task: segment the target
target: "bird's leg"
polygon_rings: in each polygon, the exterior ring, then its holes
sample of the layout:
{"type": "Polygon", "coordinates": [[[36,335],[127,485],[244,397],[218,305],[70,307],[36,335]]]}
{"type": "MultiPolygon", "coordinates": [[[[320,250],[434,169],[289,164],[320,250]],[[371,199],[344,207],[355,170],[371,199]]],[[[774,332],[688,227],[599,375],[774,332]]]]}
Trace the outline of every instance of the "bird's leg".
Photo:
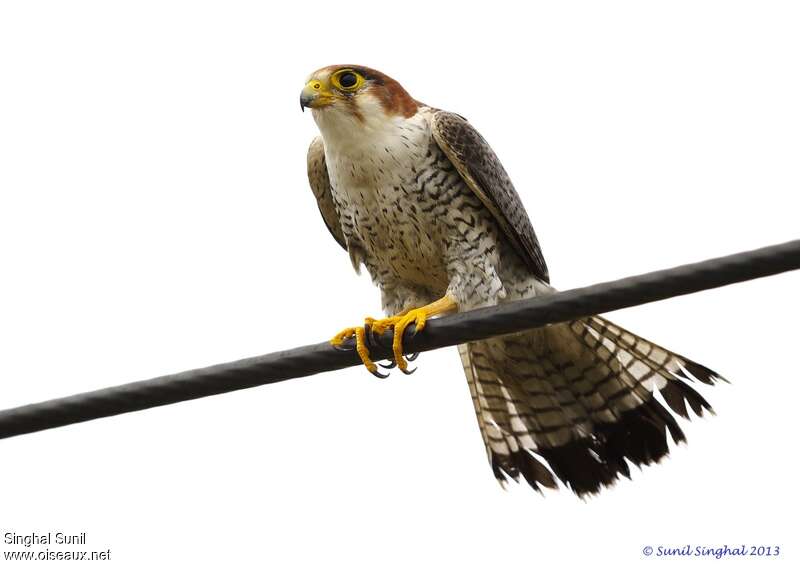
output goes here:
{"type": "Polygon", "coordinates": [[[388,374],[382,374],[377,368],[376,364],[371,360],[368,349],[366,345],[366,331],[368,325],[360,327],[349,327],[336,334],[330,341],[331,345],[338,348],[349,338],[354,337],[356,344],[356,350],[364,366],[374,375],[381,378],[388,377],[388,374]]]}
{"type": "Polygon", "coordinates": [[[393,345],[394,361],[398,368],[405,373],[410,373],[407,369],[408,365],[407,361],[403,356],[403,333],[410,324],[415,323],[415,333],[423,330],[429,317],[457,310],[457,302],[448,294],[440,299],[422,307],[407,309],[393,316],[378,320],[367,318],[366,325],[374,332],[382,336],[389,328],[393,328],[393,345]]]}
{"type": "Polygon", "coordinates": [[[407,360],[403,356],[403,345],[402,340],[404,332],[410,324],[415,323],[415,333],[423,330],[429,317],[457,310],[457,303],[449,294],[436,301],[422,307],[406,309],[395,315],[382,319],[366,318],[364,327],[349,327],[336,334],[329,342],[335,347],[340,347],[348,338],[355,338],[357,352],[362,362],[368,370],[375,375],[382,378],[389,374],[381,374],[371,357],[366,342],[366,332],[370,331],[381,335],[391,328],[394,330],[393,341],[394,364],[405,373],[409,373],[407,360]]]}
{"type": "MultiPolygon", "coordinates": [[[[335,347],[340,348],[343,343],[350,338],[354,338],[356,343],[355,348],[364,366],[374,375],[381,378],[388,377],[388,374],[381,373],[370,357],[369,349],[367,345],[368,331],[371,335],[374,331],[373,325],[378,321],[371,317],[366,317],[364,327],[349,327],[336,334],[329,342],[335,347]]],[[[379,322],[399,321],[401,317],[409,312],[413,308],[408,308],[387,319],[383,319],[379,322]]],[[[390,369],[396,366],[395,362],[390,365],[380,365],[386,369],[390,369]]],[[[387,324],[386,328],[381,327],[380,335],[391,325],[387,324]]]]}

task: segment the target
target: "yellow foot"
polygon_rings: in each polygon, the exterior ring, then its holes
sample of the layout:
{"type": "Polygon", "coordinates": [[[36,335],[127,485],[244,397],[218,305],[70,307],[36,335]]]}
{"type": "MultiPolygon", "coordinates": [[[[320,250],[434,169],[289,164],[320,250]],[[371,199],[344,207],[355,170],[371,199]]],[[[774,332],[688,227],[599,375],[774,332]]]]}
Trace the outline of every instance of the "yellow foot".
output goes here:
{"type": "Polygon", "coordinates": [[[378,377],[386,377],[388,376],[379,372],[375,363],[371,360],[368,349],[366,345],[366,328],[362,326],[360,327],[349,327],[336,334],[329,342],[335,347],[339,347],[349,338],[355,337],[356,346],[356,350],[362,362],[367,369],[369,371],[378,377]]]}
{"type": "MultiPolygon", "coordinates": [[[[408,362],[403,353],[403,335],[409,325],[415,324],[415,333],[420,332],[424,329],[428,318],[457,309],[457,304],[450,296],[446,296],[424,307],[408,309],[396,315],[386,318],[377,320],[372,318],[365,319],[365,327],[353,327],[345,329],[334,337],[330,342],[335,346],[340,346],[347,338],[356,337],[356,349],[362,361],[369,371],[379,377],[385,377],[389,374],[380,374],[375,363],[370,359],[368,349],[366,345],[366,329],[382,336],[388,329],[393,329],[393,345],[394,363],[389,366],[382,366],[390,368],[395,365],[404,373],[409,374],[414,372],[408,370],[408,362]]],[[[409,358],[412,362],[416,358],[416,354],[409,358]]]]}

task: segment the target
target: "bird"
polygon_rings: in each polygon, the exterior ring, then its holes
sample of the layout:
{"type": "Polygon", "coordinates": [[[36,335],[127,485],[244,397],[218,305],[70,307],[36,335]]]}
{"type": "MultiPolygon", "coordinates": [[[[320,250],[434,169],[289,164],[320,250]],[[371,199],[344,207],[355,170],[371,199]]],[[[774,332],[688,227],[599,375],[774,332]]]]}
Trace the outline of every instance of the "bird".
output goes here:
{"type": "MultiPolygon", "coordinates": [[[[465,117],[418,102],[398,82],[382,72],[362,65],[330,65],[312,72],[299,95],[302,111],[309,108],[320,134],[311,142],[306,159],[309,183],[323,220],[332,236],[347,253],[357,274],[363,265],[380,292],[385,318],[366,318],[364,324],[345,328],[330,340],[340,348],[352,343],[367,370],[385,378],[369,355],[369,336],[393,330],[393,360],[389,366],[410,374],[402,342],[406,327],[422,333],[429,318],[555,293],[536,234],[517,191],[493,149],[465,117]]],[[[631,464],[640,467],[661,461],[669,452],[668,436],[677,444],[686,439],[674,415],[689,419],[689,407],[698,417],[714,411],[693,383],[711,385],[724,378],[708,368],[640,337],[597,315],[582,319],[460,345],[458,349],[491,469],[501,485],[522,479],[538,491],[563,485],[581,497],[595,494],[630,475],[631,464]]]]}

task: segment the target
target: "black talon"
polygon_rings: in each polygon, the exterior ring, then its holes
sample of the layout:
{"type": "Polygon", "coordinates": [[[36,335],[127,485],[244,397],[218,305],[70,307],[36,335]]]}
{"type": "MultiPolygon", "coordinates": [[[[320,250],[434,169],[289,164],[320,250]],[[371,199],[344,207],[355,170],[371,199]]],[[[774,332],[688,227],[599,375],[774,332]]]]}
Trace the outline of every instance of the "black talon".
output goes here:
{"type": "Polygon", "coordinates": [[[397,365],[396,361],[392,360],[385,364],[381,363],[378,363],[379,366],[384,368],[387,369],[392,369],[396,367],[397,365]]]}
{"type": "Polygon", "coordinates": [[[389,377],[390,373],[382,373],[378,370],[377,369],[371,372],[374,376],[380,379],[384,379],[388,377],[389,377]]]}
{"type": "Polygon", "coordinates": [[[417,367],[414,368],[410,370],[401,368],[400,368],[403,373],[407,375],[410,375],[414,373],[417,369],[417,367]]]}
{"type": "Polygon", "coordinates": [[[356,346],[351,346],[347,347],[343,345],[338,345],[332,344],[333,348],[339,351],[346,352],[350,352],[354,350],[356,346]]]}
{"type": "Polygon", "coordinates": [[[407,355],[404,355],[404,357],[408,362],[412,362],[418,358],[419,356],[419,352],[415,352],[407,355]]]}

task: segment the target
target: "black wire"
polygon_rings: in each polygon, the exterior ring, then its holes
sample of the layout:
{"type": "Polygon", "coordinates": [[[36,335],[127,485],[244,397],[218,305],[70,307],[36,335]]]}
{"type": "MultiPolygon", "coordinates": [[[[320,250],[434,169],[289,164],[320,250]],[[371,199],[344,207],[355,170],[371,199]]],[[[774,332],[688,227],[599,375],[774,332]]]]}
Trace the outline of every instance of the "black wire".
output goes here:
{"type": "MultiPolygon", "coordinates": [[[[780,273],[800,268],[800,239],[787,243],[549,295],[453,315],[430,321],[423,333],[413,336],[410,328],[405,337],[405,350],[410,353],[424,351],[561,322],[780,273]]],[[[95,419],[335,370],[361,364],[355,352],[338,350],[325,342],[317,344],[136,382],[0,411],[0,439],[95,419]]],[[[371,350],[374,359],[391,358],[391,333],[386,333],[371,350]]]]}

